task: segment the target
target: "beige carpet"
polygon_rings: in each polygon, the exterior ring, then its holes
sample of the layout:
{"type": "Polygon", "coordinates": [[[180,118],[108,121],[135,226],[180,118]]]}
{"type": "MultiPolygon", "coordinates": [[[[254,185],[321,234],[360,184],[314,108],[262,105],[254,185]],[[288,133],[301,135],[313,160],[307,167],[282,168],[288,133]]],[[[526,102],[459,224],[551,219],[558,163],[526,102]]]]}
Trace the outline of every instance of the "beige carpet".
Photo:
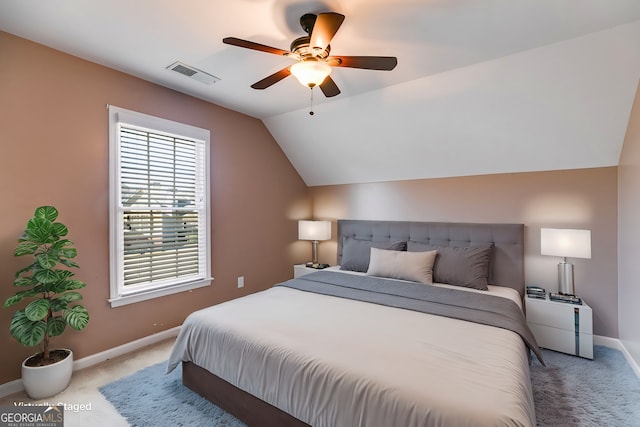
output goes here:
{"type": "Polygon", "coordinates": [[[32,403],[40,403],[45,402],[53,404],[65,403],[65,427],[128,427],[128,423],[100,393],[97,388],[122,377],[129,375],[145,367],[167,360],[175,339],[170,339],[128,354],[73,373],[72,382],[66,390],[52,398],[36,401],[29,399],[24,392],[11,395],[0,399],[0,405],[12,405],[17,402],[32,403]],[[81,404],[85,407],[91,409],[82,409],[81,404]]]}

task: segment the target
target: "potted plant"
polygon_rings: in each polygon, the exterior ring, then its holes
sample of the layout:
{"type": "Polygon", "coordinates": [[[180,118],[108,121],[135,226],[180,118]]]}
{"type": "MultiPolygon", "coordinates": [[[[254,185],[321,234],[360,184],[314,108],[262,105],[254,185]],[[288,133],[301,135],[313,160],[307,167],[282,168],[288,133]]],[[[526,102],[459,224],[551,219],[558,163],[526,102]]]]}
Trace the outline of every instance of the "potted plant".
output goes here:
{"type": "Polygon", "coordinates": [[[43,206],[36,209],[33,217],[28,220],[26,228],[14,252],[14,256],[29,256],[33,259],[30,264],[16,272],[13,286],[20,289],[4,302],[4,307],[14,306],[26,300],[31,302],[13,314],[9,329],[12,336],[26,347],[40,346],[41,351],[27,358],[22,365],[22,378],[26,392],[32,399],[40,399],[53,396],[66,388],[70,382],[73,365],[73,352],[68,349],[50,349],[50,338],[61,335],[68,325],[74,329],[81,330],[85,328],[89,320],[88,312],[82,305],[74,304],[83,297],[77,290],[87,286],[84,282],[73,279],[74,273],[68,269],[79,267],[72,259],[76,257],[77,251],[70,240],[64,238],[68,233],[67,227],[61,223],[57,222],[58,212],[56,208],[51,206],[43,206]]]}

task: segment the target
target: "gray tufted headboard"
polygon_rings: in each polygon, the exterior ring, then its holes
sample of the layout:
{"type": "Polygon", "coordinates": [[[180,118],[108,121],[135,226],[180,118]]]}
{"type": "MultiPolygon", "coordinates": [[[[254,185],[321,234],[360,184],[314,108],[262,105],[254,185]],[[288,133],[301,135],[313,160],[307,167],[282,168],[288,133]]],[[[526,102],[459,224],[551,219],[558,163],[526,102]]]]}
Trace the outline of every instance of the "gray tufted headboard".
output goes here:
{"type": "Polygon", "coordinates": [[[494,243],[494,248],[490,267],[489,284],[514,288],[524,297],[524,224],[496,224],[428,222],[382,221],[358,220],[338,220],[337,257],[338,265],[341,261],[343,238],[347,236],[355,239],[381,242],[412,241],[431,245],[446,246],[471,246],[481,244],[494,243]]]}

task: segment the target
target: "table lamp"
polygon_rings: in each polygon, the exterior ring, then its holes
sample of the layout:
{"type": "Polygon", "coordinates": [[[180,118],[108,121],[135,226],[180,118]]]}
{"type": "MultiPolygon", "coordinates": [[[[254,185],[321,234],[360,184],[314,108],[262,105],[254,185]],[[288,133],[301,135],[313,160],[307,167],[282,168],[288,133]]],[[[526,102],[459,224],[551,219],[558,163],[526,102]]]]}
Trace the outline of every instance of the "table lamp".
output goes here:
{"type": "Polygon", "coordinates": [[[325,268],[329,265],[318,263],[318,242],[324,240],[329,240],[331,237],[331,221],[322,221],[300,220],[298,223],[298,232],[299,240],[311,240],[313,243],[312,261],[306,264],[307,267],[318,268],[325,268]]]}
{"type": "Polygon", "coordinates": [[[562,261],[558,264],[558,285],[559,293],[566,295],[575,295],[574,286],[574,268],[573,264],[567,262],[567,258],[580,258],[591,259],[591,230],[565,229],[541,228],[541,254],[544,255],[564,257],[562,261]]]}

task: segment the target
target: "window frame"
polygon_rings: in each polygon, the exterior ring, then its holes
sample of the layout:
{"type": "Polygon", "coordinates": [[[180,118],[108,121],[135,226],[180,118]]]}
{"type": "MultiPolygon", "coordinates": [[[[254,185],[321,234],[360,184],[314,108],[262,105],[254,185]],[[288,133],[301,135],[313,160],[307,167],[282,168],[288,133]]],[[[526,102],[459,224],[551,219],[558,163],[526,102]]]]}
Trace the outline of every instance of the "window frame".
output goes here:
{"type": "Polygon", "coordinates": [[[210,209],[210,131],[189,125],[109,105],[109,243],[110,265],[110,295],[109,302],[112,308],[173,294],[211,285],[211,232],[210,209]],[[121,153],[120,124],[143,129],[151,133],[172,135],[181,138],[194,140],[204,143],[204,175],[203,189],[205,217],[205,231],[201,234],[205,240],[204,246],[206,253],[203,257],[206,265],[196,279],[171,279],[160,283],[138,286],[134,289],[124,289],[124,225],[122,219],[122,213],[125,209],[121,202],[121,153]]]}

